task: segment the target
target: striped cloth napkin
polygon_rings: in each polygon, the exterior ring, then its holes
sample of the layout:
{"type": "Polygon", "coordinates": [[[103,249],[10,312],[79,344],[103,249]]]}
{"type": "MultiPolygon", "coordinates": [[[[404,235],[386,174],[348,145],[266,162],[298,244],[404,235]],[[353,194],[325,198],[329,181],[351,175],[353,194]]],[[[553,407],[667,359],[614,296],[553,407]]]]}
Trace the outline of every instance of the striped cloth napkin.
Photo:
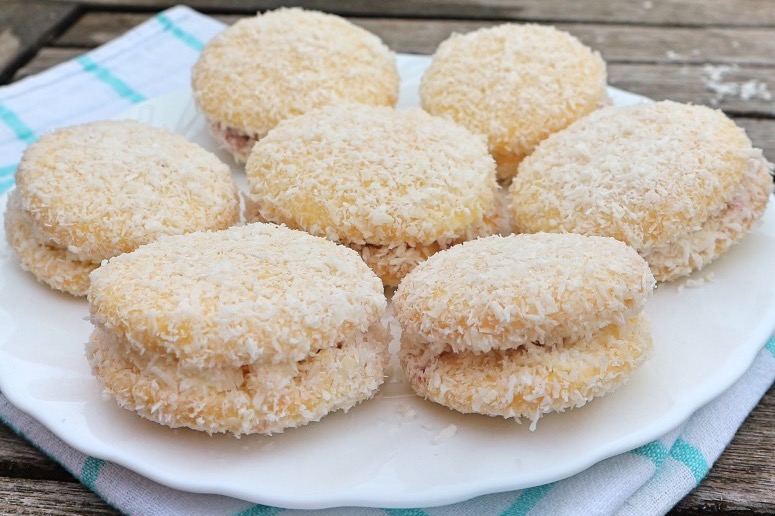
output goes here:
{"type": "MultiPolygon", "coordinates": [[[[701,481],[747,416],[775,379],[775,337],[766,344],[747,373],[724,394],[695,413],[686,423],[666,436],[630,452],[610,458],[570,478],[534,488],[484,496],[448,506],[420,509],[342,508],[314,511],[319,514],[416,516],[433,515],[616,514],[620,515],[664,514],[701,481]]],[[[204,45],[224,25],[185,7],[176,7],[163,12],[119,38],[95,50],[38,75],[0,89],[0,194],[12,187],[14,170],[24,148],[42,133],[57,127],[115,116],[136,103],[189,85],[190,69],[204,45]]],[[[84,455],[68,446],[40,424],[13,406],[0,392],[0,419],[59,463],[110,504],[124,513],[141,515],[292,515],[308,512],[269,507],[222,496],[188,493],[165,487],[117,465],[84,455]]]]}

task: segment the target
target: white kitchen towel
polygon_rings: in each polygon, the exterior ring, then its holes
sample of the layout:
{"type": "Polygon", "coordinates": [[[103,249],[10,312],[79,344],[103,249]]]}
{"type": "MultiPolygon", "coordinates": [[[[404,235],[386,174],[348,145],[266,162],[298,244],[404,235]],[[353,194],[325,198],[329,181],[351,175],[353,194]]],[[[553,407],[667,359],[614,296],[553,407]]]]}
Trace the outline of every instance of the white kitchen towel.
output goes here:
{"type": "Polygon", "coordinates": [[[58,127],[113,117],[137,103],[189,85],[191,67],[207,41],[224,28],[222,23],[184,7],[176,7],[161,13],[117,39],[94,50],[44,72],[0,88],[0,193],[13,185],[13,175],[24,148],[44,133],[58,127]]]}
{"type": "MultiPolygon", "coordinates": [[[[698,411],[679,428],[660,439],[629,452],[608,459],[568,479],[528,489],[484,496],[449,506],[418,509],[343,508],[308,512],[315,514],[418,516],[431,515],[615,514],[630,515],[664,514],[699,483],[775,378],[775,337],[766,344],[747,373],[728,391],[698,411]]],[[[219,22],[185,7],[175,7],[159,14],[119,38],[80,57],[13,84],[0,87],[0,194],[12,187],[14,171],[24,148],[44,133],[58,127],[115,116],[136,103],[189,85],[190,69],[206,42],[224,26],[219,22]]],[[[307,512],[270,507],[217,495],[193,494],[165,487],[115,464],[82,454],[68,446],[31,417],[16,408],[0,393],[0,419],[62,465],[107,502],[128,515],[293,515],[307,512]]]]}

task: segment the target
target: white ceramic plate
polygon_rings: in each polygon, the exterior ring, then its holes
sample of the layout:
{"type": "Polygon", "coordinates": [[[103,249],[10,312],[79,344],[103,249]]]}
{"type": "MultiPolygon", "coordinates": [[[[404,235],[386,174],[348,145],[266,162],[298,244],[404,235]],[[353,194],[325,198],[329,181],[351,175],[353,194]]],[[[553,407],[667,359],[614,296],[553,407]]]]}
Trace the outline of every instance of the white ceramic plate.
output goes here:
{"type": "MultiPolygon", "coordinates": [[[[775,210],[769,209],[760,228],[702,273],[715,278],[698,288],[683,288],[679,285],[660,285],[646,309],[653,326],[655,347],[652,357],[623,388],[580,409],[540,419],[536,432],[529,432],[528,425],[482,416],[458,414],[416,397],[400,379],[391,379],[377,397],[346,413],[333,414],[316,423],[278,435],[235,438],[171,429],[149,422],[102,399],[98,385],[89,372],[83,349],[91,329],[86,302],[53,292],[19,270],[0,234],[0,388],[10,401],[36,418],[70,445],[89,455],[113,461],[163,484],[189,491],[224,494],[264,504],[295,508],[321,508],[337,506],[418,507],[447,504],[484,494],[538,485],[573,475],[601,460],[656,439],[686,420],[695,410],[724,391],[745,372],[775,327],[775,210]],[[447,441],[436,439],[448,425],[455,425],[458,431],[447,441]]],[[[212,149],[213,145],[187,91],[138,105],[126,116],[171,128],[212,149]]],[[[428,59],[400,55],[400,67],[403,74],[402,105],[416,105],[418,79],[428,59]]],[[[611,91],[616,103],[634,103],[645,99],[619,91],[611,91]]],[[[2,210],[7,195],[0,198],[2,210]]]]}

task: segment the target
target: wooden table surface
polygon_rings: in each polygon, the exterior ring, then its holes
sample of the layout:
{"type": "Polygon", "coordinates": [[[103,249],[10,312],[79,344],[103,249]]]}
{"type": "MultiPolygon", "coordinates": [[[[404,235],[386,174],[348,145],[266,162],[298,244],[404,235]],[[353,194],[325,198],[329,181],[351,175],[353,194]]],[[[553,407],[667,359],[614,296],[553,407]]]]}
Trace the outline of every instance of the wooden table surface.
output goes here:
{"type": "MultiPolygon", "coordinates": [[[[668,99],[720,107],[738,122],[772,162],[775,156],[775,0],[646,0],[610,2],[606,0],[575,1],[535,0],[412,0],[368,1],[307,0],[292,4],[341,14],[378,35],[395,51],[428,54],[452,32],[462,32],[507,21],[548,23],[573,33],[589,46],[599,50],[608,63],[609,84],[657,99],[668,99]]],[[[108,41],[176,2],[159,0],[31,1],[0,0],[0,85],[43,70],[108,41]]],[[[676,506],[670,514],[775,514],[775,392],[771,387],[702,483],[676,506]]],[[[0,514],[113,514],[117,513],[51,460],[0,423],[0,514]]],[[[257,11],[278,7],[285,2],[254,0],[196,0],[187,4],[228,23],[257,11]]]]}

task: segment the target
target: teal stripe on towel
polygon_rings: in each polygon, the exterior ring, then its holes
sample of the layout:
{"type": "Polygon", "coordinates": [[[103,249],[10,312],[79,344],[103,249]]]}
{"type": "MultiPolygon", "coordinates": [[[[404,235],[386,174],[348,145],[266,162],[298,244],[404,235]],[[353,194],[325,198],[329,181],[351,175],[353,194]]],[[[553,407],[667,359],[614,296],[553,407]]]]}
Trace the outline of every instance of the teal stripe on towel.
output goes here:
{"type": "Polygon", "coordinates": [[[709,467],[702,453],[697,448],[680,438],[676,440],[670,452],[670,456],[682,463],[691,471],[698,485],[708,472],[709,467]]]}
{"type": "Polygon", "coordinates": [[[1,104],[0,105],[0,121],[1,121],[12,130],[17,138],[25,143],[30,144],[37,140],[37,136],[35,134],[13,111],[1,104]]]}
{"type": "Polygon", "coordinates": [[[553,483],[542,485],[527,489],[522,492],[512,504],[512,505],[502,512],[500,516],[523,516],[528,514],[548,493],[554,485],[553,483]]]}
{"type": "Polygon", "coordinates": [[[279,508],[257,504],[235,514],[235,516],[273,516],[283,511],[284,510],[279,508]]]}
{"type": "Polygon", "coordinates": [[[769,350],[771,354],[775,357],[775,336],[774,336],[770,338],[765,347],[769,350]]]}
{"type": "Polygon", "coordinates": [[[15,172],[17,168],[17,165],[13,164],[15,165],[9,165],[0,167],[0,177],[8,176],[12,176],[15,172]]]}
{"type": "Polygon", "coordinates": [[[384,509],[385,513],[389,516],[429,516],[427,512],[426,512],[421,509],[412,508],[410,509],[384,509]]]}
{"type": "Polygon", "coordinates": [[[653,462],[656,468],[660,467],[669,454],[669,450],[659,441],[654,441],[633,450],[632,453],[648,458],[653,462]]]}
{"type": "Polygon", "coordinates": [[[95,490],[96,483],[101,470],[105,463],[105,461],[91,457],[88,457],[84,463],[81,472],[81,482],[90,489],[95,490]]]}
{"type": "Polygon", "coordinates": [[[119,96],[128,100],[133,103],[138,103],[146,99],[138,92],[134,90],[122,80],[116,76],[108,69],[98,64],[86,55],[81,55],[76,60],[82,66],[85,71],[92,73],[101,81],[111,87],[119,96]]]}
{"type": "Polygon", "coordinates": [[[156,16],[156,20],[161,24],[165,31],[169,31],[172,35],[188,46],[200,53],[204,47],[204,44],[194,36],[180,28],[164,14],[160,14],[156,16]]]}

